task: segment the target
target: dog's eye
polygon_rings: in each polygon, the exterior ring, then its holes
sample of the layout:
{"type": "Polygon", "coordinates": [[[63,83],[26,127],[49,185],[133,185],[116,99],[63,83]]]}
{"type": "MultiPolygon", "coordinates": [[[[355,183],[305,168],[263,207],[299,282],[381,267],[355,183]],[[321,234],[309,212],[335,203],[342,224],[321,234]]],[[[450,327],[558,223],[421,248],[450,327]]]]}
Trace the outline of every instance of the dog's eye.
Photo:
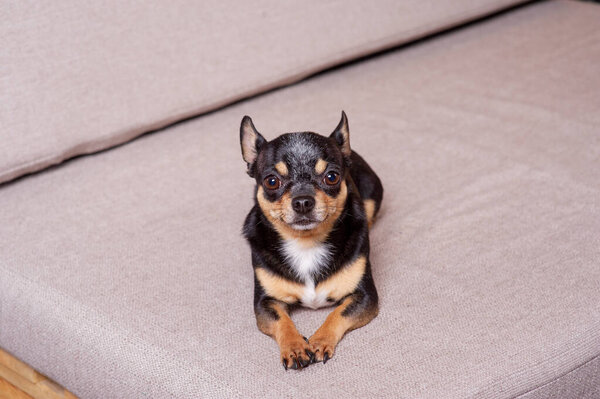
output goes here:
{"type": "Polygon", "coordinates": [[[328,172],[325,177],[324,180],[326,184],[331,185],[336,185],[340,180],[340,176],[338,173],[334,172],[328,172]]]}
{"type": "Polygon", "coordinates": [[[281,183],[279,179],[275,176],[271,175],[264,179],[263,183],[266,188],[269,189],[273,190],[279,188],[281,183]]]}

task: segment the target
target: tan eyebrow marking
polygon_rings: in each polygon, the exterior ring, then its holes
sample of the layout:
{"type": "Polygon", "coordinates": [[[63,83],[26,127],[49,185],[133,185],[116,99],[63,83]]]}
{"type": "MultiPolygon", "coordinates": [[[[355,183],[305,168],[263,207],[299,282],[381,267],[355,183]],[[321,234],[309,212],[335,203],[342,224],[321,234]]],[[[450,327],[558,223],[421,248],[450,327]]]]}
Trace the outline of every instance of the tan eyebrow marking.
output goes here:
{"type": "Polygon", "coordinates": [[[275,168],[278,172],[279,174],[283,176],[287,176],[288,174],[288,170],[286,164],[282,161],[279,162],[275,164],[275,168]]]}
{"type": "Polygon", "coordinates": [[[316,164],[315,167],[315,173],[319,175],[323,173],[325,170],[328,164],[327,162],[322,159],[319,159],[316,164]]]}

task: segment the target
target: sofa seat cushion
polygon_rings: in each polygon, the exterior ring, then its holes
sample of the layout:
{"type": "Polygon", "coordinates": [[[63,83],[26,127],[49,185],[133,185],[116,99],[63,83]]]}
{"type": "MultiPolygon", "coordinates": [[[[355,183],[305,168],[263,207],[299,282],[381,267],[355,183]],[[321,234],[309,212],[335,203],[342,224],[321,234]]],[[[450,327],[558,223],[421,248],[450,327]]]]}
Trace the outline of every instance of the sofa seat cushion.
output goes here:
{"type": "Polygon", "coordinates": [[[0,127],[0,183],[39,170],[77,155],[98,151],[127,141],[139,135],[193,115],[213,110],[242,98],[295,81],[330,66],[418,38],[516,4],[524,0],[462,0],[444,4],[431,0],[383,0],[370,5],[362,1],[323,1],[283,2],[275,0],[263,0],[242,4],[236,0],[181,1],[175,4],[158,1],[134,2],[107,1],[90,3],[70,0],[57,3],[1,2],[0,10],[3,22],[0,26],[0,127]]]}
{"type": "MultiPolygon", "coordinates": [[[[542,397],[550,385],[572,397],[585,397],[600,384],[597,359],[600,354],[600,269],[599,106],[600,7],[589,3],[556,1],[536,3],[469,27],[346,67],[143,137],[113,150],[72,160],[63,165],[0,187],[0,345],[82,397],[358,397],[485,398],[542,397]],[[381,305],[380,314],[372,323],[345,336],[331,361],[299,372],[283,371],[275,343],[257,330],[252,307],[253,281],[249,250],[239,231],[252,202],[252,186],[239,151],[238,128],[242,115],[252,115],[258,129],[269,139],[282,132],[306,129],[327,133],[334,129],[341,107],[348,113],[353,146],[381,176],[386,192],[380,216],[371,233],[372,262],[381,305]]],[[[308,336],[321,324],[329,310],[301,310],[293,315],[300,331],[308,336]]]]}

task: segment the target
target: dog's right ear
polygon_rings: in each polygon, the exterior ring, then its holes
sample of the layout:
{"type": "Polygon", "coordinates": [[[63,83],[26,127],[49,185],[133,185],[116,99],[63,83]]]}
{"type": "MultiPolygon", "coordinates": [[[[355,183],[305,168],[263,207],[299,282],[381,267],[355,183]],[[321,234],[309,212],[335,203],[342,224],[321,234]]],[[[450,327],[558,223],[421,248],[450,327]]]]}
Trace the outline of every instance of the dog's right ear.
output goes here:
{"type": "Polygon", "coordinates": [[[244,116],[241,123],[240,130],[240,140],[242,155],[244,160],[247,164],[247,172],[249,176],[254,177],[255,169],[255,164],[259,151],[266,142],[262,135],[257,131],[250,117],[248,116],[244,116]]]}

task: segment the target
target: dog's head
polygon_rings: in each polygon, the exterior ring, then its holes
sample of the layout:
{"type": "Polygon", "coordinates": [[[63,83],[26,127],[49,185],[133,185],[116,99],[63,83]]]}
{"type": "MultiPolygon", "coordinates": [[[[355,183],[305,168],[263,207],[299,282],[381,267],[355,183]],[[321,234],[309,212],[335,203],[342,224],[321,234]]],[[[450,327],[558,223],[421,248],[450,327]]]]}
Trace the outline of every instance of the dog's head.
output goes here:
{"type": "Polygon", "coordinates": [[[285,239],[311,236],[316,238],[327,235],[329,231],[343,210],[347,196],[346,174],[351,152],[347,117],[343,111],[341,121],[329,137],[310,132],[292,133],[284,134],[269,142],[257,131],[250,117],[245,116],[241,122],[240,136],[243,159],[247,164],[247,173],[257,181],[256,199],[264,215],[285,239]]]}

